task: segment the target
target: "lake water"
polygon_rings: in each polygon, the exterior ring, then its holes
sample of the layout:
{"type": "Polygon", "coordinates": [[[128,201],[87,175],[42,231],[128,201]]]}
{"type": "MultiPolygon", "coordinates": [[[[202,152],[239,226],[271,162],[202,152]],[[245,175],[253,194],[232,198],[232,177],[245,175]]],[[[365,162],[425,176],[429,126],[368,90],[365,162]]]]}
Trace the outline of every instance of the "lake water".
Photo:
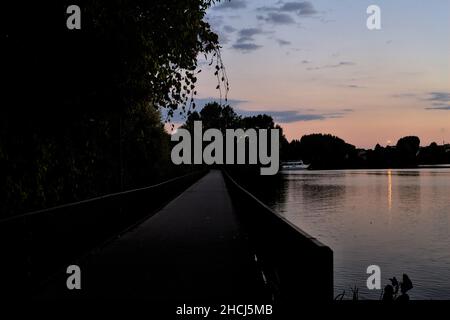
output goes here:
{"type": "Polygon", "coordinates": [[[335,296],[345,290],[349,299],[351,292],[350,288],[355,286],[359,288],[360,298],[379,299],[381,290],[369,291],[366,286],[367,277],[366,270],[369,265],[377,265],[381,267],[382,287],[389,283],[389,278],[396,276],[400,281],[403,273],[408,273],[415,287],[409,292],[411,299],[450,299],[450,169],[434,169],[400,170],[355,170],[333,171],[299,171],[283,175],[278,197],[267,204],[296,225],[333,249],[334,253],[334,266],[335,296]]]}

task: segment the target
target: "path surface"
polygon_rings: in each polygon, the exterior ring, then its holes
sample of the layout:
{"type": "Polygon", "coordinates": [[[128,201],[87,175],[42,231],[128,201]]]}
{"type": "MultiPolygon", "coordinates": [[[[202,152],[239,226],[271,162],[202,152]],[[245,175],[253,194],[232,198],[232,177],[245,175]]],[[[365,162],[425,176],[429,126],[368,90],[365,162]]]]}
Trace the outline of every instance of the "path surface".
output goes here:
{"type": "Polygon", "coordinates": [[[263,294],[263,279],[257,267],[246,236],[239,224],[221,171],[214,170],[200,180],[146,221],[95,252],[80,265],[82,276],[82,290],[68,291],[66,285],[67,275],[55,278],[40,296],[49,297],[109,298],[149,299],[153,301],[219,303],[225,303],[231,301],[260,301],[263,294]]]}

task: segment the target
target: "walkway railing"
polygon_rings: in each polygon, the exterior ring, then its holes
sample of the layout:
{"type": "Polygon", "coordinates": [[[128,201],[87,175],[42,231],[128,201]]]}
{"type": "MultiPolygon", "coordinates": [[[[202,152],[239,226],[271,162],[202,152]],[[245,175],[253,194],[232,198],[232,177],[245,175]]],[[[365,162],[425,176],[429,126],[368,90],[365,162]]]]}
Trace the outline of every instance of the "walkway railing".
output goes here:
{"type": "Polygon", "coordinates": [[[269,208],[237,183],[233,179],[228,173],[224,172],[227,185],[233,200],[233,204],[247,232],[256,253],[256,258],[266,281],[274,295],[274,300],[290,308],[298,306],[297,302],[306,300],[333,301],[333,253],[331,249],[303,231],[269,208]]]}
{"type": "Polygon", "coordinates": [[[0,252],[1,258],[0,267],[2,282],[0,289],[11,294],[25,295],[44,279],[52,274],[59,268],[65,267],[76,262],[76,258],[110,238],[121,233],[127,228],[150,216],[206,173],[206,170],[189,174],[152,186],[103,196],[92,199],[0,220],[0,252]]]}

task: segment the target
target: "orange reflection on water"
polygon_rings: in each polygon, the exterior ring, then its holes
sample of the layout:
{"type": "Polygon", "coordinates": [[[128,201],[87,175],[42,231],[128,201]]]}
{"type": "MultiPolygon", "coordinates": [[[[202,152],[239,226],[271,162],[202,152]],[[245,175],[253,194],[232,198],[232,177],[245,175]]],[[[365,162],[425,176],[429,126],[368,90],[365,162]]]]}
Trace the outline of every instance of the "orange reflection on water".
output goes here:
{"type": "Polygon", "coordinates": [[[390,168],[387,172],[388,178],[388,206],[389,212],[392,208],[392,171],[390,168]]]}

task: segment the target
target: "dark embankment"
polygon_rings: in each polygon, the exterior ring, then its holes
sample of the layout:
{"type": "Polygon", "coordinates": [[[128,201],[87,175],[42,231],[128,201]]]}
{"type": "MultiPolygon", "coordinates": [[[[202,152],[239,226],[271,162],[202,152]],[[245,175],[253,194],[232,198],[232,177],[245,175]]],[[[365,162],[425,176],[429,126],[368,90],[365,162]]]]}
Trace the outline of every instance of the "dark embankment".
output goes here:
{"type": "Polygon", "coordinates": [[[179,194],[205,174],[206,171],[199,171],[153,186],[109,195],[89,200],[22,215],[0,221],[0,239],[2,255],[2,273],[5,277],[2,287],[11,296],[29,294],[43,281],[61,267],[75,263],[80,256],[143,219],[149,217],[165,204],[179,194]]]}

